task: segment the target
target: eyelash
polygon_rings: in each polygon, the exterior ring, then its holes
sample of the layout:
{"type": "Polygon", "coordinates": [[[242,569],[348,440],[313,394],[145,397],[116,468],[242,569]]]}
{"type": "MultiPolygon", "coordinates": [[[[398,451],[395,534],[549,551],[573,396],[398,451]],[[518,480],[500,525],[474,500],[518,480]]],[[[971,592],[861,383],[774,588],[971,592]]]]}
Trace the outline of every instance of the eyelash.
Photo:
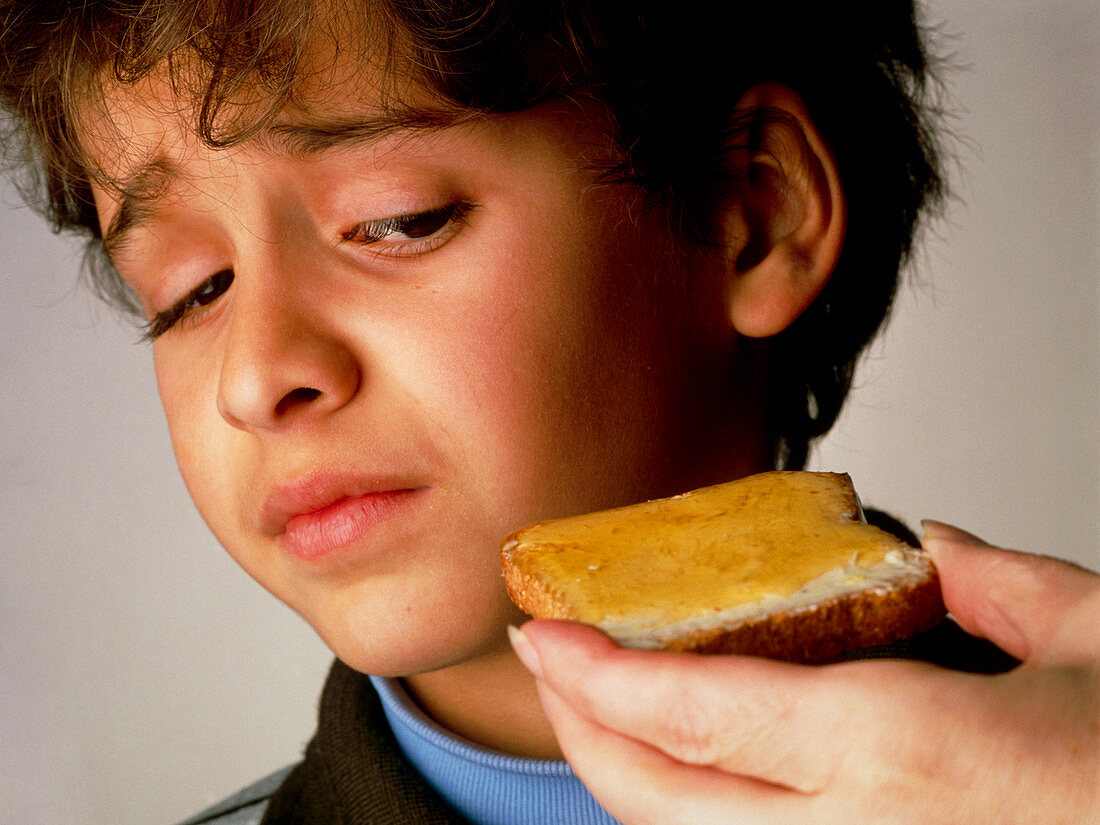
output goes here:
{"type": "Polygon", "coordinates": [[[431,251],[445,243],[463,224],[475,204],[466,201],[458,201],[422,212],[400,215],[384,219],[359,223],[341,235],[342,241],[369,248],[379,254],[400,258],[412,258],[431,251]],[[404,235],[409,239],[402,241],[385,241],[387,236],[395,233],[404,235]]]}
{"type": "Polygon", "coordinates": [[[229,289],[234,279],[233,270],[220,270],[166,310],[155,314],[146,325],[143,337],[147,340],[154,340],[174,328],[184,320],[196,320],[199,312],[211,304],[229,289]]]}
{"type": "MultiPolygon", "coordinates": [[[[375,250],[378,254],[401,258],[412,258],[434,250],[450,239],[461,226],[475,205],[466,201],[459,201],[431,210],[360,223],[340,235],[342,241],[366,247],[393,246],[387,251],[375,250]],[[385,241],[386,235],[399,233],[409,237],[408,241],[385,241]],[[424,232],[418,238],[417,231],[424,232]]],[[[144,340],[154,340],[175,328],[182,322],[196,320],[200,312],[228,291],[234,279],[233,270],[222,270],[206,280],[166,310],[156,313],[146,324],[143,336],[144,340]]]]}

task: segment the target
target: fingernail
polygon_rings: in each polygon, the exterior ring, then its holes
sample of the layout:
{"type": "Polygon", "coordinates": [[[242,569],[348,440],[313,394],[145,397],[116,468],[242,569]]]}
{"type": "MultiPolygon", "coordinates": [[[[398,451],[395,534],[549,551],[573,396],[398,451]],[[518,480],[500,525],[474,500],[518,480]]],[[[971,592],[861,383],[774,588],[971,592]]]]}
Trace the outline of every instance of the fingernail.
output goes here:
{"type": "Polygon", "coordinates": [[[528,639],[519,628],[508,624],[507,631],[510,642],[516,655],[527,669],[538,679],[542,679],[542,668],[538,655],[528,639]]]}
{"type": "Polygon", "coordinates": [[[934,541],[949,541],[974,545],[986,545],[986,542],[974,535],[951,525],[930,519],[922,519],[921,524],[924,530],[922,541],[930,539],[934,541]]]}

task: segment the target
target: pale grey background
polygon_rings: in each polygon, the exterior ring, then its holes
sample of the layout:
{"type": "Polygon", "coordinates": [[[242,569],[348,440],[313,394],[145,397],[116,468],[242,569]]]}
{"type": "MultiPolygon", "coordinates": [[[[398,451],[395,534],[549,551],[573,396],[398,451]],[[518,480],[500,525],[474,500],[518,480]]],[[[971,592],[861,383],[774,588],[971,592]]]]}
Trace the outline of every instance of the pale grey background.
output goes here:
{"type": "MultiPolygon", "coordinates": [[[[51,236],[31,214],[15,208],[0,211],[0,423],[0,823],[127,825],[173,821],[295,757],[311,732],[313,705],[329,657],[308,628],[246,578],[208,536],[185,496],[170,455],[144,346],[74,284],[78,258],[70,245],[51,236]]],[[[928,244],[887,338],[871,350],[843,423],[820,452],[815,466],[851,471],[865,499],[913,521],[925,515],[954,521],[993,540],[1100,566],[1100,242],[1098,238],[1100,15],[1091,1],[937,2],[934,14],[954,36],[943,43],[960,69],[951,78],[963,174],[955,177],[959,201],[928,244]]]]}

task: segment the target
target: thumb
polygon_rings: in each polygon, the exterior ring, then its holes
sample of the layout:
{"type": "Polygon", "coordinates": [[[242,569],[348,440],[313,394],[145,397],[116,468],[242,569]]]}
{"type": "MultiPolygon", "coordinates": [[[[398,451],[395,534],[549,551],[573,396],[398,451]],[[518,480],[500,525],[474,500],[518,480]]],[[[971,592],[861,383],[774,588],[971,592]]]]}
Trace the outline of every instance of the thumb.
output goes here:
{"type": "Polygon", "coordinates": [[[1089,627],[1095,623],[1100,606],[1100,576],[1068,562],[992,547],[969,533],[936,521],[924,521],[922,544],[939,571],[945,604],[960,626],[969,633],[987,639],[1020,660],[1034,664],[1065,663],[1096,655],[1097,639],[1089,627]]]}

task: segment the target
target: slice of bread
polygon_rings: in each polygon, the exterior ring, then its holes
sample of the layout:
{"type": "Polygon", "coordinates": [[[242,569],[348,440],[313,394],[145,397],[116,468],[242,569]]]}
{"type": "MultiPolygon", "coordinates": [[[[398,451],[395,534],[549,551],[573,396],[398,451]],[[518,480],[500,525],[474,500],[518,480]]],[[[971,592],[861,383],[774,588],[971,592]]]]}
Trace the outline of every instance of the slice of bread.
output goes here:
{"type": "Polygon", "coordinates": [[[510,596],[520,608],[534,617],[568,619],[596,625],[626,647],[756,655],[802,662],[829,661],[853,649],[899,640],[929,628],[943,619],[945,611],[935,570],[923,552],[866,523],[850,479],[845,473],[771,472],[642,504],[532,525],[505,538],[502,548],[504,577],[510,596]]]}

